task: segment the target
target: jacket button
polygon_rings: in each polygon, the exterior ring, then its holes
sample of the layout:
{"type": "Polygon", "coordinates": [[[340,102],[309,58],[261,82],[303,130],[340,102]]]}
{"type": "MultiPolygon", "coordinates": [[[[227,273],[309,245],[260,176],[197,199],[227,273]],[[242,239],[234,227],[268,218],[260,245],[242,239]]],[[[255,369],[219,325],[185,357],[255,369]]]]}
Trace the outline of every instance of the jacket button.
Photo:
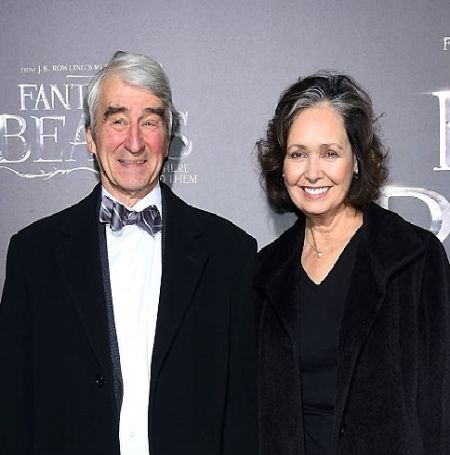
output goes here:
{"type": "Polygon", "coordinates": [[[343,436],[345,433],[345,426],[343,423],[340,428],[340,436],[343,436]]]}
{"type": "Polygon", "coordinates": [[[98,374],[97,374],[95,379],[95,383],[97,387],[102,388],[104,385],[104,379],[102,375],[98,374]]]}

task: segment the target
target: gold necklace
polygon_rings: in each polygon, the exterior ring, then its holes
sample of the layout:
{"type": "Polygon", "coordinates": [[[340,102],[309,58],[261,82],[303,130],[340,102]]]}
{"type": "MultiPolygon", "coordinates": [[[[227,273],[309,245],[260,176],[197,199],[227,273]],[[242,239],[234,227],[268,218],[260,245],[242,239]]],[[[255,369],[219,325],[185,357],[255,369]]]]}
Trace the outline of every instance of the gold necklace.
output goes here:
{"type": "MultiPolygon", "coordinates": [[[[347,220],[344,230],[344,235],[340,237],[334,242],[331,243],[331,245],[323,250],[319,250],[316,245],[312,231],[310,231],[312,239],[312,242],[308,237],[308,232],[306,229],[305,233],[305,236],[306,240],[316,254],[316,255],[319,259],[325,254],[331,251],[335,245],[342,241],[342,240],[346,238],[346,233],[348,222],[347,220]]],[[[354,232],[353,230],[352,236],[351,234],[350,238],[353,236],[354,232]]],[[[355,217],[357,213],[355,209],[355,217]]]]}
{"type": "Polygon", "coordinates": [[[319,259],[326,253],[330,251],[331,251],[332,247],[331,245],[327,248],[323,250],[319,250],[309,239],[307,233],[305,236],[308,243],[316,254],[319,259]]]}

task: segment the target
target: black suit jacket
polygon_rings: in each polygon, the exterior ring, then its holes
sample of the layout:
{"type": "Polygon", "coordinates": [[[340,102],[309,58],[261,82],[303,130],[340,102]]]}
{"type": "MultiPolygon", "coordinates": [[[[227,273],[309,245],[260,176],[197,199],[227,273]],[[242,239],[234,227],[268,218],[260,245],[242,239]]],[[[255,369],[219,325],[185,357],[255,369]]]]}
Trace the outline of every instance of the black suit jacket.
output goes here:
{"type": "MultiPolygon", "coordinates": [[[[340,330],[333,438],[337,455],[450,455],[450,267],[444,248],[434,235],[405,221],[395,214],[372,203],[364,212],[364,223],[340,330]]],[[[301,375],[297,345],[301,336],[297,327],[298,309],[295,283],[291,272],[292,256],[304,242],[305,217],[300,217],[296,224],[270,245],[264,248],[258,256],[256,277],[257,301],[261,314],[258,385],[261,455],[304,455],[302,413],[301,375]]]]}
{"type": "MultiPolygon", "coordinates": [[[[0,310],[0,452],[10,455],[119,455],[118,424],[118,409],[120,405],[120,370],[112,355],[115,335],[108,313],[111,298],[104,229],[98,222],[99,185],[88,197],[73,207],[35,223],[12,237],[8,253],[6,278],[0,310]]],[[[162,280],[152,363],[149,408],[149,434],[151,455],[178,455],[253,454],[256,448],[254,316],[249,296],[252,267],[256,251],[256,241],[229,222],[209,213],[189,207],[162,184],[164,222],[163,239],[162,280]]]]}

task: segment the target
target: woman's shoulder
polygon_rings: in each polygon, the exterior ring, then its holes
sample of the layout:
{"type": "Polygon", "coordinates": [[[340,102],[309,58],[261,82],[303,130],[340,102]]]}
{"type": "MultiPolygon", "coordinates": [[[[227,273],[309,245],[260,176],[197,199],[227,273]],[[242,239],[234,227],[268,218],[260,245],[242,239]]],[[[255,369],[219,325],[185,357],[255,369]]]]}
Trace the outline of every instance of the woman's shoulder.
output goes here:
{"type": "Polygon", "coordinates": [[[273,241],[261,249],[257,256],[255,279],[257,284],[266,285],[266,280],[271,278],[275,272],[283,268],[285,264],[289,261],[293,254],[296,254],[303,243],[304,230],[305,220],[300,216],[294,224],[273,241]]]}
{"type": "Polygon", "coordinates": [[[382,237],[384,241],[393,238],[401,243],[415,243],[418,245],[436,240],[436,236],[429,231],[406,220],[397,213],[373,203],[364,210],[364,224],[367,228],[369,235],[382,237]]]}
{"type": "Polygon", "coordinates": [[[379,264],[388,269],[397,265],[403,265],[415,258],[427,253],[431,250],[435,253],[439,252],[439,255],[445,254],[444,248],[440,241],[433,233],[406,220],[396,213],[372,203],[364,211],[364,234],[366,247],[370,250],[372,256],[377,258],[379,264]]]}
{"type": "Polygon", "coordinates": [[[285,253],[292,252],[292,246],[298,244],[299,241],[302,241],[304,233],[304,228],[305,222],[303,218],[299,217],[292,226],[291,226],[275,239],[271,242],[263,247],[258,253],[258,258],[260,261],[264,259],[273,255],[284,255],[285,253]]]}

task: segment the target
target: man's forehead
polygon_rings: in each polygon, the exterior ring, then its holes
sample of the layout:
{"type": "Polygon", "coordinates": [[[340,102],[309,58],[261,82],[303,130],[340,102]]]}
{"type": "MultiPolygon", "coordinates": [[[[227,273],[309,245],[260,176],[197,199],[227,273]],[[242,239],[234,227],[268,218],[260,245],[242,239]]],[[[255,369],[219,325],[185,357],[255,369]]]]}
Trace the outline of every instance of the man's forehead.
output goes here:
{"type": "Polygon", "coordinates": [[[152,91],[144,87],[131,84],[125,81],[118,74],[114,74],[105,78],[100,87],[99,100],[99,104],[105,107],[119,107],[127,109],[138,105],[143,109],[164,107],[163,101],[152,91]]]}

